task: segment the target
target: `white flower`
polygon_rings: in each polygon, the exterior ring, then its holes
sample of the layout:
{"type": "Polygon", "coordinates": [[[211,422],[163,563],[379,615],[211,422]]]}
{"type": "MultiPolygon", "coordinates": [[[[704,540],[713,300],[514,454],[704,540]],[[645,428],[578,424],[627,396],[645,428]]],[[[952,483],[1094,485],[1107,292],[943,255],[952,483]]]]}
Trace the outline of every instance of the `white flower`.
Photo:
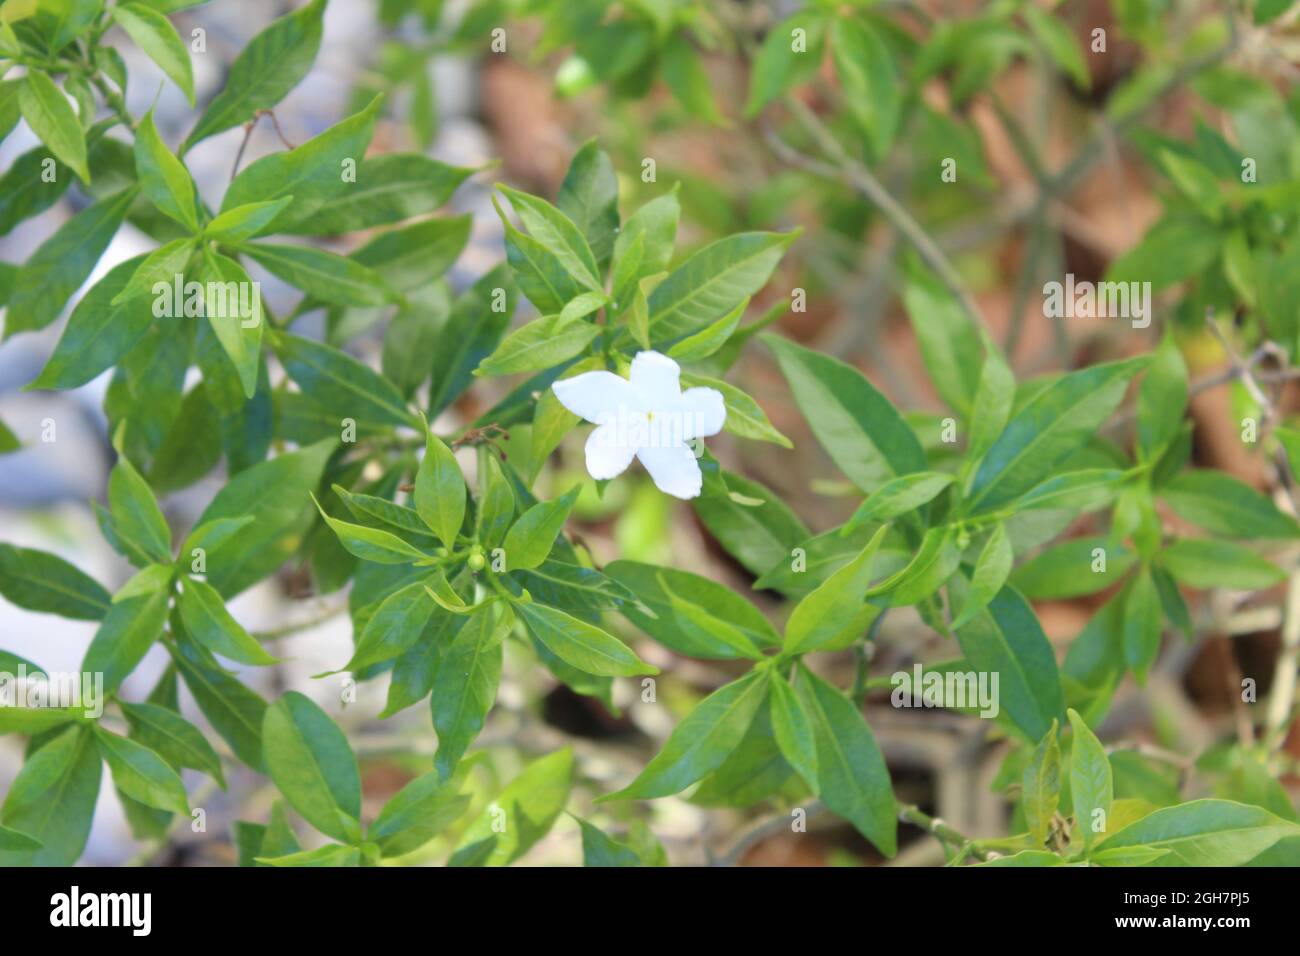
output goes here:
{"type": "Polygon", "coordinates": [[[612,479],[626,470],[636,456],[661,491],[685,500],[701,494],[703,476],[689,440],[714,435],[722,429],[726,414],[723,395],[713,388],[695,387],[682,392],[679,381],[680,367],[673,359],[652,350],[636,354],[627,380],[609,371],[589,371],[551,385],[562,406],[597,426],[585,445],[587,470],[597,480],[612,479]]]}

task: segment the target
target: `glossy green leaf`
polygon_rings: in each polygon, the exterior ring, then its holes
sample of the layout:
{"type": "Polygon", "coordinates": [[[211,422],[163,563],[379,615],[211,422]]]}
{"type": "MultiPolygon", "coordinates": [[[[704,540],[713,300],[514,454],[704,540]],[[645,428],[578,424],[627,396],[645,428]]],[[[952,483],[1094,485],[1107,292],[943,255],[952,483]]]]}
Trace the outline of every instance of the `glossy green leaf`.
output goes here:
{"type": "Polygon", "coordinates": [[[184,145],[182,154],[201,140],[252,119],[258,111],[272,108],[308,74],[320,44],[325,0],[312,0],[308,4],[274,22],[254,38],[229,67],[225,87],[210,103],[184,145]]]}
{"type": "Polygon", "coordinates": [[[584,673],[601,676],[632,676],[658,673],[658,669],[642,661],[626,644],[594,625],[556,609],[532,602],[513,605],[535,638],[559,659],[584,673]]]}
{"type": "Polygon", "coordinates": [[[290,691],[267,709],[263,720],[262,735],[267,767],[270,777],[287,800],[306,820],[324,834],[351,844],[360,836],[361,785],[355,757],[343,733],[321,708],[301,693],[290,691]]]}
{"type": "Polygon", "coordinates": [[[414,505],[420,516],[449,550],[453,548],[464,519],[467,491],[462,473],[454,455],[430,429],[426,436],[426,450],[417,473],[414,492],[414,505]]]}
{"type": "Polygon", "coordinates": [[[829,356],[815,352],[771,334],[763,334],[762,339],[773,349],[799,406],[817,438],[840,470],[864,492],[874,492],[893,478],[927,469],[920,442],[888,400],[857,370],[829,356]]]}
{"type": "Polygon", "coordinates": [[[769,693],[769,674],[752,672],[746,676],[728,683],[701,701],[676,727],[659,752],[630,784],[621,790],[598,798],[598,802],[617,799],[649,799],[677,793],[718,767],[737,746],[769,693]]]}
{"type": "Polygon", "coordinates": [[[188,816],[190,811],[188,798],[179,775],[157,753],[135,741],[96,727],[96,741],[111,771],[115,785],[126,795],[148,806],[188,816]]]}
{"type": "Polygon", "coordinates": [[[0,594],[10,603],[25,609],[80,620],[101,620],[110,608],[111,598],[108,592],[93,579],[65,560],[47,552],[0,543],[0,594]]]}
{"type": "Polygon", "coordinates": [[[812,722],[816,748],[820,797],[830,810],[846,819],[884,854],[892,858],[897,849],[897,807],[884,758],[860,710],[840,691],[799,664],[795,687],[812,722]]]}
{"type": "Polygon", "coordinates": [[[185,94],[192,107],[195,99],[192,67],[187,47],[165,16],[141,2],[113,6],[112,18],[185,94]]]}

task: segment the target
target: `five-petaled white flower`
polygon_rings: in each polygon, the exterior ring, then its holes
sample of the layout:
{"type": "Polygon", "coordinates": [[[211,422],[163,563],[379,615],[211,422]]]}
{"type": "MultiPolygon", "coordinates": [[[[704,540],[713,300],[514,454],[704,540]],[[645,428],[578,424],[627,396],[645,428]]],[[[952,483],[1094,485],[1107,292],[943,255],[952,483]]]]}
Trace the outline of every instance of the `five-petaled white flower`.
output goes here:
{"type": "Polygon", "coordinates": [[[556,397],[565,408],[596,425],[585,445],[587,471],[597,480],[612,479],[627,469],[634,457],[639,459],[661,491],[682,499],[697,497],[702,491],[702,473],[689,440],[717,434],[723,427],[726,411],[722,394],[713,388],[695,387],[682,391],[679,380],[680,367],[673,359],[654,351],[642,351],[632,360],[629,380],[609,371],[590,371],[552,384],[556,397]]]}

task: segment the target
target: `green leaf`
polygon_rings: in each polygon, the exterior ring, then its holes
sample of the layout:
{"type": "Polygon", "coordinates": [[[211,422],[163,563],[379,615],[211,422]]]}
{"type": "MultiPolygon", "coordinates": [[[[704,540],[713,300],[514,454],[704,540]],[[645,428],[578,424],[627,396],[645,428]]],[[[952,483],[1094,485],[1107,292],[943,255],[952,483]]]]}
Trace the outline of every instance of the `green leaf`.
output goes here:
{"type": "Polygon", "coordinates": [[[867,21],[851,17],[835,18],[832,25],[832,44],[836,71],[845,96],[845,106],[863,131],[876,156],[884,156],[892,143],[898,125],[903,95],[903,88],[888,45],[877,29],[867,21]]]}
{"type": "Polygon", "coordinates": [[[1220,254],[1224,234],[1211,223],[1195,215],[1179,212],[1168,215],[1153,226],[1136,246],[1111,262],[1105,275],[1105,282],[1150,282],[1152,294],[1205,271],[1220,254]]]}
{"type": "Polygon", "coordinates": [[[18,103],[23,117],[36,135],[59,161],[73,170],[87,184],[91,179],[87,163],[87,148],[81,124],[62,92],[45,73],[38,70],[29,70],[18,89],[18,103]]]}
{"type": "Polygon", "coordinates": [[[278,662],[229,613],[220,594],[206,582],[196,578],[185,578],[177,605],[179,613],[187,631],[209,650],[231,660],[252,665],[268,665],[278,662]]]}
{"type": "Polygon", "coordinates": [[[308,494],[318,485],[327,459],[334,449],[337,441],[330,439],[252,466],[232,478],[218,493],[196,523],[200,525],[221,518],[252,518],[251,522],[236,535],[207,550],[207,581],[228,599],[279,568],[299,546],[302,535],[312,520],[308,494]]]}
{"type": "Polygon", "coordinates": [[[729,122],[719,109],[714,97],[711,79],[694,48],[681,31],[670,38],[661,53],[662,71],[665,82],[678,100],[691,114],[710,123],[721,126],[730,126],[729,122]]]}
{"type": "Polygon", "coordinates": [[[4,825],[37,840],[43,846],[38,851],[0,849],[0,866],[70,866],[77,862],[89,836],[103,770],[93,728],[80,726],[67,728],[30,754],[9,789],[0,812],[4,825]]]}
{"type": "Polygon", "coordinates": [[[730,659],[753,656],[760,649],[779,645],[780,637],[760,610],[727,587],[689,572],[621,559],[606,565],[605,572],[635,596],[635,603],[628,602],[620,610],[624,616],[653,639],[682,655],[707,659],[730,659]],[[694,621],[683,620],[682,602],[692,603],[702,614],[715,618],[720,626],[700,626],[698,615],[694,621]],[[739,632],[745,639],[742,645],[722,640],[725,625],[739,632]]]}
{"type": "Polygon", "coordinates": [[[499,545],[515,518],[515,497],[510,482],[505,476],[495,451],[488,446],[479,446],[479,481],[480,487],[476,523],[476,538],[485,549],[492,549],[499,545]]]}
{"type": "Polygon", "coordinates": [[[1283,838],[1300,835],[1300,827],[1261,808],[1225,800],[1201,799],[1154,811],[1104,839],[1096,846],[1099,852],[1132,847],[1169,850],[1169,854],[1153,861],[1156,866],[1238,866],[1249,861],[1283,838]]]}
{"type": "Polygon", "coordinates": [[[762,672],[752,672],[725,685],[702,700],[674,730],[660,751],[626,788],[597,798],[597,802],[619,799],[649,799],[677,793],[718,767],[737,746],[767,697],[769,690],[769,674],[762,672]]]}
{"type": "Polygon", "coordinates": [[[999,523],[994,529],[977,559],[965,601],[952,625],[954,629],[961,627],[971,620],[991,602],[1003,588],[1011,571],[1014,559],[1011,543],[1004,524],[999,523]]]}
{"type": "Polygon", "coordinates": [[[601,331],[600,327],[581,318],[565,318],[561,313],[536,319],[514,331],[503,340],[493,353],[481,362],[476,374],[496,376],[551,368],[583,353],[601,331]]]}
{"type": "Polygon", "coordinates": [[[347,846],[336,844],[327,844],[314,849],[275,857],[260,855],[255,858],[258,864],[276,867],[324,867],[335,868],[361,866],[362,851],[354,846],[347,846]]]}
{"type": "Polygon", "coordinates": [[[752,119],[769,103],[796,85],[812,77],[820,65],[823,56],[825,32],[825,22],[813,13],[801,12],[774,26],[765,38],[754,63],[745,110],[746,117],[752,119]]]}
{"type": "Polygon", "coordinates": [[[131,739],[113,734],[96,725],[95,732],[97,742],[105,760],[108,764],[115,784],[122,793],[148,806],[189,816],[190,810],[188,798],[179,775],[154,751],[131,739]]]}
{"type": "Polygon", "coordinates": [[[761,337],[773,350],[795,398],[816,437],[842,472],[862,490],[871,493],[895,477],[926,470],[926,459],[919,441],[887,399],[857,370],[833,358],[802,347],[770,333],[761,337]]]}
{"type": "Polygon", "coordinates": [[[379,844],[383,856],[388,857],[403,855],[421,847],[439,834],[462,815],[470,803],[470,796],[459,792],[461,780],[445,780],[434,770],[413,779],[386,803],[367,833],[367,838],[379,844]]]}
{"type": "Polygon", "coordinates": [[[953,475],[937,472],[915,472],[888,481],[869,496],[844,526],[841,533],[848,533],[868,523],[889,520],[915,511],[933,499],[956,480],[953,475]]]}
{"type": "Polygon", "coordinates": [[[1070,791],[1077,829],[1082,831],[1085,847],[1090,847],[1097,833],[1105,833],[1114,795],[1113,774],[1104,747],[1079,714],[1073,709],[1067,709],[1067,715],[1074,733],[1070,765],[1070,791]],[[1100,811],[1100,817],[1094,820],[1094,814],[1100,811]]]}
{"type": "Polygon", "coordinates": [[[586,289],[600,290],[599,272],[593,252],[577,226],[561,211],[544,200],[504,185],[498,184],[498,189],[507,197],[531,236],[554,256],[561,266],[586,289]]]}
{"type": "Polygon", "coordinates": [[[398,536],[384,530],[334,519],[316,502],[322,517],[346,550],[365,561],[387,564],[408,564],[428,559],[429,555],[414,547],[398,536]]]}
{"type": "Polygon", "coordinates": [[[114,267],[83,296],[73,311],[53,352],[39,375],[26,389],[69,389],[85,384],[116,364],[141,340],[153,322],[152,312],[142,299],[112,304],[146,258],[137,256],[114,267]]]}
{"type": "Polygon", "coordinates": [[[170,564],[172,557],[171,532],[148,484],[124,455],[119,453],[118,459],[110,474],[108,485],[108,501],[115,531],[125,543],[151,561],[170,564]]]}
{"type": "Polygon", "coordinates": [[[32,611],[55,614],[68,618],[82,620],[101,620],[110,609],[111,597],[101,585],[71,564],[48,552],[0,543],[0,592],[11,604],[32,611]]]}
{"type": "Polygon", "coordinates": [[[1207,469],[1180,473],[1158,490],[1158,494],[1180,517],[1216,534],[1239,539],[1274,539],[1300,537],[1300,526],[1294,518],[1279,510],[1267,496],[1226,473],[1207,469]]]}
{"type": "Polygon", "coordinates": [[[444,779],[449,779],[456,766],[481,729],[495,700],[501,673],[504,639],[513,625],[514,615],[506,607],[502,613],[494,604],[477,610],[440,656],[434,675],[431,698],[433,724],[438,736],[438,749],[435,755],[435,768],[444,779]]]}
{"type": "Polygon", "coordinates": [[[239,246],[240,251],[248,255],[274,275],[321,301],[341,306],[378,306],[393,301],[395,294],[376,271],[352,259],[312,247],[262,243],[246,243],[239,246]]]}
{"type": "Polygon", "coordinates": [[[575,153],[557,196],[558,210],[574,223],[586,241],[594,258],[598,276],[603,274],[608,267],[619,231],[618,181],[608,154],[598,148],[595,140],[590,140],[575,153]]]}
{"type": "MultiPolygon", "coordinates": [[[[113,306],[132,302],[137,309],[144,306],[143,298],[154,291],[157,285],[165,283],[165,288],[170,292],[178,276],[182,275],[197,245],[195,238],[180,238],[167,243],[146,256],[128,282],[112,301],[113,306]]],[[[159,297],[154,293],[154,303],[159,302],[159,297]]]]}
{"type": "Polygon", "coordinates": [[[1119,581],[1136,560],[1136,555],[1122,544],[1114,544],[1104,537],[1072,539],[1049,547],[1013,571],[1009,582],[1031,600],[1049,600],[1082,596],[1102,591],[1119,581]]]}
{"type": "Polygon", "coordinates": [[[1178,435],[1181,429],[1189,397],[1189,380],[1187,366],[1172,334],[1167,334],[1154,354],[1152,362],[1138,393],[1138,450],[1143,461],[1155,461],[1178,435]]]}
{"type": "Polygon", "coordinates": [[[154,590],[114,602],[103,620],[86,652],[82,667],[84,672],[103,674],[105,693],[113,693],[135,668],[161,634],[166,620],[170,594],[167,588],[159,586],[154,590]]]}
{"type": "Polygon", "coordinates": [[[419,579],[389,594],[366,621],[358,639],[355,652],[343,669],[355,672],[400,656],[418,642],[439,607],[428,593],[426,580],[419,579]]]}
{"type": "Polygon", "coordinates": [[[517,293],[505,264],[500,264],[487,273],[453,304],[450,316],[440,330],[440,347],[433,354],[429,406],[429,415],[437,415],[453,400],[463,393],[473,380],[472,373],[484,358],[493,351],[510,322],[517,303],[517,293]]]}
{"type": "Polygon", "coordinates": [[[253,282],[240,264],[235,260],[206,249],[200,274],[203,280],[203,310],[208,323],[236,372],[244,398],[252,398],[256,390],[261,364],[261,344],[263,329],[263,313],[259,285],[253,282]]]}
{"type": "Polygon", "coordinates": [[[811,719],[794,690],[781,674],[772,674],[770,704],[773,736],[783,757],[795,768],[811,788],[814,795],[818,793],[820,785],[818,772],[816,740],[811,719]]]}
{"type": "Polygon", "coordinates": [[[591,568],[555,560],[547,560],[537,568],[512,574],[513,578],[537,600],[545,605],[580,614],[584,612],[619,609],[637,601],[637,596],[613,578],[591,568]]]}
{"type": "Polygon", "coordinates": [[[1133,671],[1139,684],[1145,684],[1146,673],[1158,654],[1162,632],[1162,609],[1160,599],[1149,569],[1143,566],[1127,586],[1124,602],[1123,646],[1126,662],[1133,671]]]}
{"type": "Polygon", "coordinates": [[[225,783],[218,755],[199,730],[173,710],[150,703],[133,703],[118,701],[119,706],[130,727],[131,737],[159,754],[177,768],[184,767],[199,770],[208,774],[224,788],[225,783]]]}
{"type": "Polygon", "coordinates": [[[465,515],[466,489],[464,479],[454,455],[430,429],[426,432],[426,450],[417,472],[414,494],[414,505],[420,516],[449,550],[454,548],[465,515]]]}
{"type": "Polygon", "coordinates": [[[1109,504],[1122,490],[1121,484],[1129,477],[1129,473],[1118,469],[1092,468],[1066,473],[1050,478],[1031,489],[1013,503],[1017,512],[1057,509],[1079,512],[1091,511],[1109,504]]]}
{"type": "Polygon", "coordinates": [[[413,417],[401,392],[388,380],[350,355],[323,343],[285,333],[276,333],[275,348],[289,376],[297,383],[304,393],[338,416],[341,428],[344,419],[350,418],[366,424],[408,426],[413,425],[413,417]]]}
{"type": "Polygon", "coordinates": [[[103,5],[102,0],[30,0],[26,4],[20,3],[8,4],[7,14],[12,13],[15,22],[21,18],[24,5],[28,13],[35,12],[36,20],[46,39],[46,50],[52,54],[58,52],[84,31],[99,16],[103,5]]]}
{"type": "Polygon", "coordinates": [[[74,215],[40,246],[19,272],[6,304],[5,338],[23,331],[43,329],[54,321],[73,293],[83,285],[121,224],[137,191],[132,187],[97,202],[74,215]]]}
{"type": "Polygon", "coordinates": [[[1048,730],[1036,746],[1022,776],[1022,805],[1029,830],[1038,846],[1046,843],[1060,800],[1060,750],[1057,738],[1057,722],[1054,717],[1048,730]]]}
{"type": "Polygon", "coordinates": [[[878,607],[865,603],[864,597],[871,582],[874,559],[887,529],[881,527],[858,554],[796,605],[787,623],[783,649],[785,655],[803,654],[834,641],[848,632],[857,635],[880,612],[878,607]]]}
{"type": "Polygon", "coordinates": [[[1054,653],[1034,612],[1021,596],[1011,587],[1004,587],[982,612],[956,631],[957,641],[973,670],[999,674],[1000,708],[1028,740],[1040,740],[1052,722],[1063,714],[1063,696],[1054,653]]]}
{"type": "Polygon", "coordinates": [[[263,720],[262,735],[268,774],[289,803],[311,824],[326,835],[347,843],[356,843],[360,837],[361,783],[355,757],[343,733],[321,708],[302,694],[290,691],[267,709],[263,720]]]}
{"type": "Polygon", "coordinates": [[[1043,480],[1055,466],[1084,445],[1109,417],[1122,399],[1129,380],[1146,365],[1145,357],[1125,361],[1098,365],[1065,375],[1041,391],[1014,416],[984,457],[971,484],[970,515],[983,513],[1011,501],[1043,480]]]}
{"type": "Polygon", "coordinates": [[[711,355],[725,344],[737,327],[749,303],[747,298],[728,313],[712,323],[699,332],[682,339],[668,349],[666,354],[677,361],[683,363],[699,361],[711,355]]]}
{"type": "Polygon", "coordinates": [[[507,865],[520,857],[547,833],[568,800],[573,779],[574,763],[571,750],[566,747],[534,761],[491,802],[463,835],[458,849],[449,862],[451,866],[474,865],[500,866],[507,865]],[[500,821],[497,809],[505,812],[505,821],[500,821]]]}
{"type": "Polygon", "coordinates": [[[800,234],[796,231],[784,234],[760,232],[742,233],[714,241],[694,253],[657,286],[648,298],[651,336],[655,343],[670,343],[699,331],[737,307],[763,287],[788,247],[800,234]]]}
{"type": "Polygon", "coordinates": [[[612,290],[616,297],[615,310],[620,310],[628,305],[626,298],[639,284],[641,279],[658,274],[666,269],[672,258],[680,211],[676,185],[673,190],[644,204],[623,225],[614,245],[612,290]],[[640,254],[634,253],[634,248],[640,248],[640,254]]]}
{"type": "Polygon", "coordinates": [[[274,200],[253,202],[235,206],[221,213],[208,223],[204,230],[204,237],[228,243],[237,243],[263,234],[294,198],[290,195],[274,200]]]}
{"type": "Polygon", "coordinates": [[[224,89],[212,100],[182,148],[183,154],[201,140],[252,119],[258,111],[272,108],[308,74],[320,44],[325,0],[312,0],[306,6],[274,22],[246,46],[225,73],[228,78],[224,89]]]}
{"type": "Polygon", "coordinates": [[[812,723],[816,746],[818,779],[821,799],[831,811],[845,818],[886,856],[892,857],[897,851],[897,808],[886,763],[861,712],[844,694],[800,664],[797,670],[797,690],[812,723]]]}
{"type": "Polygon", "coordinates": [[[988,349],[988,358],[981,357],[984,350],[977,329],[961,305],[929,271],[914,262],[909,270],[903,293],[903,300],[934,388],[947,405],[967,419],[990,415],[996,407],[983,407],[975,400],[982,382],[987,376],[989,389],[1005,389],[997,375],[1005,366],[995,348],[988,349]],[[989,363],[1001,363],[999,370],[989,363]]]}
{"type": "MultiPolygon", "coordinates": [[[[288,218],[275,226],[278,233],[310,235],[338,235],[405,220],[434,211],[444,204],[459,185],[476,170],[451,166],[429,157],[416,154],[385,154],[361,159],[361,154],[355,154],[358,163],[357,180],[318,208],[288,218]]],[[[334,170],[335,179],[340,178],[337,165],[334,170]]]]}
{"type": "Polygon", "coordinates": [[[1243,590],[1264,590],[1286,579],[1285,571],[1251,551],[1233,543],[1208,539],[1182,539],[1172,543],[1159,554],[1159,563],[1180,582],[1191,587],[1207,589],[1219,587],[1243,590]]]}
{"type": "Polygon", "coordinates": [[[590,868],[611,867],[637,867],[645,865],[639,856],[631,847],[612,839],[592,824],[582,819],[577,819],[582,832],[583,865],[590,868]]]}
{"type": "Polygon", "coordinates": [[[553,501],[535,504],[523,513],[509,529],[503,545],[507,570],[519,570],[537,567],[544,561],[561,533],[581,489],[581,485],[577,485],[553,501]]]}
{"type": "Polygon", "coordinates": [[[145,52],[182,91],[193,108],[195,99],[192,67],[187,47],[165,16],[142,3],[129,3],[112,7],[112,17],[141,49],[145,52]]]}
{"type": "Polygon", "coordinates": [[[544,647],[565,663],[585,673],[600,676],[631,676],[658,673],[658,669],[642,661],[626,644],[594,625],[556,609],[532,602],[513,605],[523,619],[529,630],[544,647]]]}
{"type": "MultiPolygon", "coordinates": [[[[222,200],[222,212],[250,203],[292,198],[290,208],[280,215],[283,222],[307,219],[338,197],[344,197],[355,185],[346,174],[348,163],[364,167],[363,158],[373,135],[374,123],[382,98],[374,97],[366,108],[348,117],[294,149],[268,155],[251,164],[232,181],[222,200]]],[[[271,231],[283,231],[277,227],[271,231]]]]}
{"type": "Polygon", "coordinates": [[[692,501],[692,506],[711,534],[743,565],[754,574],[762,574],[781,562],[789,562],[795,549],[811,535],[808,529],[780,498],[762,485],[736,475],[719,471],[714,461],[701,462],[704,473],[704,494],[692,501]]]}
{"type": "Polygon", "coordinates": [[[0,826],[0,852],[15,852],[36,851],[41,849],[43,844],[34,838],[8,827],[0,826]]]}
{"type": "Polygon", "coordinates": [[[262,742],[262,723],[267,706],[264,700],[239,680],[211,661],[210,655],[201,654],[191,643],[182,641],[172,651],[172,657],[182,678],[204,716],[240,760],[257,772],[265,772],[262,742]]]}
{"type": "MultiPolygon", "coordinates": [[[[134,143],[134,155],[137,174],[143,191],[160,211],[193,232],[198,230],[194,186],[186,166],[167,148],[157,131],[151,109],[140,122],[134,143]]],[[[127,8],[116,7],[117,12],[127,8]]]]}
{"type": "Polygon", "coordinates": [[[1087,64],[1072,27],[1056,16],[1033,6],[1026,6],[1022,11],[1030,30],[1051,61],[1082,90],[1090,89],[1091,79],[1087,64]]]}
{"type": "Polygon", "coordinates": [[[493,196],[493,202],[503,225],[508,264],[520,290],[541,313],[548,315],[559,313],[570,300],[590,288],[571,275],[558,255],[537,239],[516,229],[493,196]]]}
{"type": "Polygon", "coordinates": [[[970,437],[968,443],[968,461],[975,462],[981,460],[1002,433],[1010,417],[1016,392],[1014,376],[1002,355],[991,342],[986,344],[985,355],[972,405],[970,437]]]}
{"type": "Polygon", "coordinates": [[[373,271],[392,290],[408,294],[417,292],[445,273],[457,259],[468,242],[472,220],[469,214],[459,216],[428,219],[381,233],[349,256],[347,260],[373,271]]]}

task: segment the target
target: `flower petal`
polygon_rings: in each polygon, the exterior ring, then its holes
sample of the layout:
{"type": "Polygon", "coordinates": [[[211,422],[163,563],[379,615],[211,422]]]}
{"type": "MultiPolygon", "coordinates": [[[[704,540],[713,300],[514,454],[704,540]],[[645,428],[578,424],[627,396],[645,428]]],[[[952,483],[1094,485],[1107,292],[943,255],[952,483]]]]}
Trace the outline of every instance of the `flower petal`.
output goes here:
{"type": "Polygon", "coordinates": [[[696,438],[714,435],[722,430],[726,416],[724,397],[718,390],[706,387],[693,387],[682,393],[685,426],[684,438],[696,438]]]}
{"type": "Polygon", "coordinates": [[[566,409],[592,423],[599,424],[616,418],[619,405],[627,407],[634,405],[632,388],[627,380],[612,372],[602,370],[586,372],[570,378],[554,382],[552,389],[557,398],[566,409]]]}
{"type": "Polygon", "coordinates": [[[585,446],[585,457],[587,469],[592,478],[599,480],[612,479],[626,470],[631,463],[637,451],[636,446],[626,441],[627,429],[619,429],[616,425],[599,425],[589,436],[585,446]]]}
{"type": "Polygon", "coordinates": [[[690,499],[700,495],[702,488],[702,473],[692,449],[687,444],[665,447],[645,447],[637,450],[636,455],[642,463],[658,488],[665,493],[683,499],[690,499]]]}
{"type": "Polygon", "coordinates": [[[630,367],[630,385],[645,404],[644,408],[648,411],[664,410],[679,400],[681,393],[679,379],[680,367],[676,361],[656,351],[642,351],[635,356],[630,367]]]}

